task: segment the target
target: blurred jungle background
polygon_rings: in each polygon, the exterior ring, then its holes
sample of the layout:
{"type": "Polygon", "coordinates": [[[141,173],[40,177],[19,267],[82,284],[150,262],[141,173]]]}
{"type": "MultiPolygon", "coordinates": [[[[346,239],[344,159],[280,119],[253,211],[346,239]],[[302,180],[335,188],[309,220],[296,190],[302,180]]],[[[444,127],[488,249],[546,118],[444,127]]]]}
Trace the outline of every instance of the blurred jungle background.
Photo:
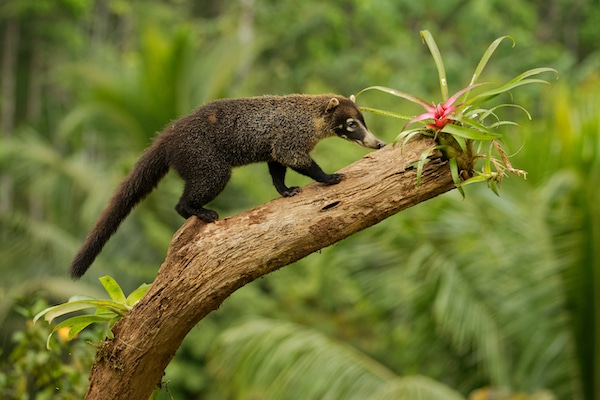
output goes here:
{"type": "MultiPolygon", "coordinates": [[[[157,132],[169,122],[211,99],[272,94],[336,92],[347,96],[373,84],[388,86],[439,102],[437,70],[418,33],[425,28],[432,32],[444,57],[451,93],[465,86],[484,50],[498,36],[513,35],[516,46],[504,40],[479,81],[504,82],[532,67],[553,67],[561,74],[548,85],[530,85],[514,90],[513,99],[533,113],[531,122],[522,111],[506,109],[503,116],[517,121],[522,127],[506,127],[506,146],[514,166],[528,171],[527,179],[507,177],[497,198],[485,185],[467,187],[465,200],[455,191],[414,207],[238,291],[190,333],[164,375],[161,399],[551,399],[599,399],[600,391],[600,173],[600,2],[591,0],[396,0],[392,1],[358,0],[1,0],[0,9],[0,399],[82,399],[96,343],[104,337],[103,326],[90,328],[68,344],[57,334],[50,352],[44,346],[50,327],[43,321],[32,326],[31,318],[44,307],[66,301],[72,294],[103,296],[98,277],[111,274],[128,292],[144,282],[152,282],[173,234],[184,222],[174,210],[183,182],[171,172],[148,199],[131,214],[81,282],[67,278],[68,265],[113,190],[157,132]]],[[[237,169],[231,183],[211,206],[225,218],[277,197],[264,164],[237,169]]],[[[336,171],[368,152],[346,141],[329,139],[318,145],[313,155],[326,171],[336,171]]],[[[412,105],[373,91],[359,97],[359,104],[414,115],[412,105]]],[[[367,124],[376,135],[390,143],[400,131],[404,122],[366,114],[367,124]]],[[[289,182],[301,186],[311,181],[290,172],[289,182]]]]}

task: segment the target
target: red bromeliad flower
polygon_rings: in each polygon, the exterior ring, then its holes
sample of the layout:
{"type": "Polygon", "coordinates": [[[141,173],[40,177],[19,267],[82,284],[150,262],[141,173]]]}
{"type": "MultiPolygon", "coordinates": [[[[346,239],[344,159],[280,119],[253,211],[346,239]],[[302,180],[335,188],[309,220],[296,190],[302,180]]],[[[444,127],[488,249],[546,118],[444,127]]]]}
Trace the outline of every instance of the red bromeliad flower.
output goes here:
{"type": "Polygon", "coordinates": [[[413,101],[424,107],[427,112],[417,116],[408,121],[404,128],[416,122],[425,120],[432,119],[434,123],[426,124],[427,128],[437,131],[439,131],[445,127],[449,123],[454,123],[453,112],[463,104],[454,104],[459,97],[466,92],[482,84],[473,84],[475,85],[470,85],[457,92],[443,103],[439,103],[436,105],[432,105],[420,99],[413,98],[413,101]]]}
{"type": "Polygon", "coordinates": [[[434,122],[433,124],[427,124],[427,127],[433,129],[438,130],[443,128],[448,122],[452,123],[455,121],[452,119],[450,119],[450,116],[454,110],[459,106],[455,105],[447,105],[445,102],[443,106],[440,102],[435,108],[435,111],[433,116],[434,122]]]}

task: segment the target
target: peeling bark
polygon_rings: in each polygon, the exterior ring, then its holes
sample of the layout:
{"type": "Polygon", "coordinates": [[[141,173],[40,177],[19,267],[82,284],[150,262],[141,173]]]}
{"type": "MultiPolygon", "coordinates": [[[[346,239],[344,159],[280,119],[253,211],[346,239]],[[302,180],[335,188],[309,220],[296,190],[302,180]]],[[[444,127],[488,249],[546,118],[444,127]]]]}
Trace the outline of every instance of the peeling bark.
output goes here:
{"type": "Polygon", "coordinates": [[[423,138],[411,142],[403,148],[390,146],[366,156],[341,171],[347,178],[340,183],[331,187],[315,183],[305,186],[302,193],[291,198],[279,198],[233,217],[206,224],[194,217],[188,219],[174,236],[167,255],[151,288],[130,313],[113,327],[114,339],[101,343],[91,372],[86,399],[148,399],[153,389],[159,384],[165,369],[189,331],[236,290],[254,280],[347,237],[409,207],[455,188],[448,166],[437,154],[424,168],[420,186],[416,188],[416,169],[406,169],[408,165],[418,160],[422,152],[434,145],[432,140],[423,138]]]}

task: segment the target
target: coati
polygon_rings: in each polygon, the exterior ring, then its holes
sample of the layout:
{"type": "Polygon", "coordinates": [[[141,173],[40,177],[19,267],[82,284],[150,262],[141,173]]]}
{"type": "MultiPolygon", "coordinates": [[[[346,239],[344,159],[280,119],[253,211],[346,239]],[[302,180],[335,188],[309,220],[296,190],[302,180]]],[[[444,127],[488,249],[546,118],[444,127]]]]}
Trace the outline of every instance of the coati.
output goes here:
{"type": "Polygon", "coordinates": [[[132,209],[153,190],[170,168],[174,169],[185,182],[183,193],[175,208],[182,217],[187,218],[194,215],[206,222],[212,222],[218,218],[217,212],[203,208],[223,190],[230,178],[233,167],[258,162],[267,162],[274,187],[283,197],[292,196],[300,192],[300,187],[286,187],[284,179],[288,167],[319,182],[329,185],[340,183],[343,174],[326,174],[309,154],[321,139],[336,135],[365,147],[377,149],[386,145],[374,136],[367,128],[362,115],[353,100],[337,95],[322,95],[302,95],[270,96],[217,100],[200,107],[188,115],[171,122],[144,153],[118,187],[71,264],[70,273],[74,279],[80,278],[90,266],[103,247],[132,209]]]}

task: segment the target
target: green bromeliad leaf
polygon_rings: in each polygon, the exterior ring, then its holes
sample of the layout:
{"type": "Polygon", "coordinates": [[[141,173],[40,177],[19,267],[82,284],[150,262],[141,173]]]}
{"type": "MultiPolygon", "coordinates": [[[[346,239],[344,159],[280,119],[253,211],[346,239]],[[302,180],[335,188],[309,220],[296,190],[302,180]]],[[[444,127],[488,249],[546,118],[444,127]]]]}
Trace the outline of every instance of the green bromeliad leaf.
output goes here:
{"type": "Polygon", "coordinates": [[[440,131],[442,132],[467,139],[487,141],[500,138],[503,136],[501,134],[492,132],[488,130],[488,132],[483,132],[480,130],[464,126],[460,126],[455,124],[448,124],[440,131]]]}
{"type": "Polygon", "coordinates": [[[473,97],[465,102],[466,105],[477,105],[482,104],[504,93],[508,92],[517,87],[533,83],[549,84],[548,81],[541,79],[527,79],[527,78],[547,72],[557,73],[556,69],[544,67],[546,68],[537,68],[529,70],[521,74],[504,84],[494,89],[488,90],[473,97]]]}
{"type": "MultiPolygon", "coordinates": [[[[513,46],[514,47],[516,43],[512,36],[502,36],[494,41],[488,48],[484,53],[473,74],[469,85],[475,84],[481,75],[491,57],[497,48],[503,40],[508,38],[512,40],[513,46]]],[[[470,91],[468,91],[461,96],[460,103],[464,103],[467,99],[469,95],[470,91]]]]}
{"type": "Polygon", "coordinates": [[[126,304],[127,300],[121,288],[116,281],[112,277],[108,276],[104,276],[99,279],[107,293],[113,301],[122,304],[126,304]]]}
{"type": "Polygon", "coordinates": [[[37,314],[34,318],[34,323],[43,316],[46,321],[50,323],[58,317],[77,311],[79,311],[91,308],[102,309],[108,310],[119,315],[124,315],[130,310],[125,306],[109,300],[100,300],[91,298],[82,300],[79,296],[71,299],[66,303],[58,305],[48,308],[37,314]]]}
{"type": "Polygon", "coordinates": [[[362,107],[362,106],[358,108],[362,111],[373,113],[373,114],[398,119],[409,121],[412,117],[396,113],[391,111],[372,108],[370,107],[362,107]]]}
{"type": "Polygon", "coordinates": [[[131,307],[133,307],[147,292],[151,286],[150,284],[142,284],[136,289],[132,292],[129,295],[126,300],[126,304],[131,307]]]}
{"type": "Polygon", "coordinates": [[[68,318],[56,325],[48,337],[47,342],[48,349],[50,345],[50,340],[53,334],[64,328],[70,327],[68,338],[70,340],[88,326],[94,323],[106,323],[108,328],[108,335],[111,336],[110,328],[119,320],[127,314],[131,309],[146,293],[151,285],[143,284],[126,297],[117,282],[111,276],[106,276],[99,278],[102,284],[111,299],[109,300],[100,299],[84,296],[73,296],[68,302],[47,308],[36,315],[33,320],[35,324],[42,316],[49,324],[57,318],[75,312],[90,309],[96,309],[95,314],[79,315],[68,318]]]}
{"type": "Polygon", "coordinates": [[[46,344],[47,349],[50,349],[50,341],[53,334],[64,328],[70,327],[68,335],[68,340],[72,340],[74,338],[84,329],[93,323],[101,323],[108,322],[114,318],[114,314],[108,315],[87,315],[72,317],[67,319],[56,325],[52,331],[48,336],[46,344]]]}
{"type": "Polygon", "coordinates": [[[435,63],[438,72],[442,101],[445,102],[449,97],[448,85],[446,75],[445,69],[442,57],[438,47],[430,32],[427,30],[425,30],[420,32],[421,37],[428,47],[431,53],[435,63]]]}
{"type": "Polygon", "coordinates": [[[382,86],[372,86],[364,89],[360,91],[356,94],[356,97],[363,93],[367,91],[374,90],[380,91],[398,97],[403,98],[412,102],[420,105],[426,108],[431,108],[432,104],[426,102],[418,97],[408,93],[394,89],[382,86]]]}

